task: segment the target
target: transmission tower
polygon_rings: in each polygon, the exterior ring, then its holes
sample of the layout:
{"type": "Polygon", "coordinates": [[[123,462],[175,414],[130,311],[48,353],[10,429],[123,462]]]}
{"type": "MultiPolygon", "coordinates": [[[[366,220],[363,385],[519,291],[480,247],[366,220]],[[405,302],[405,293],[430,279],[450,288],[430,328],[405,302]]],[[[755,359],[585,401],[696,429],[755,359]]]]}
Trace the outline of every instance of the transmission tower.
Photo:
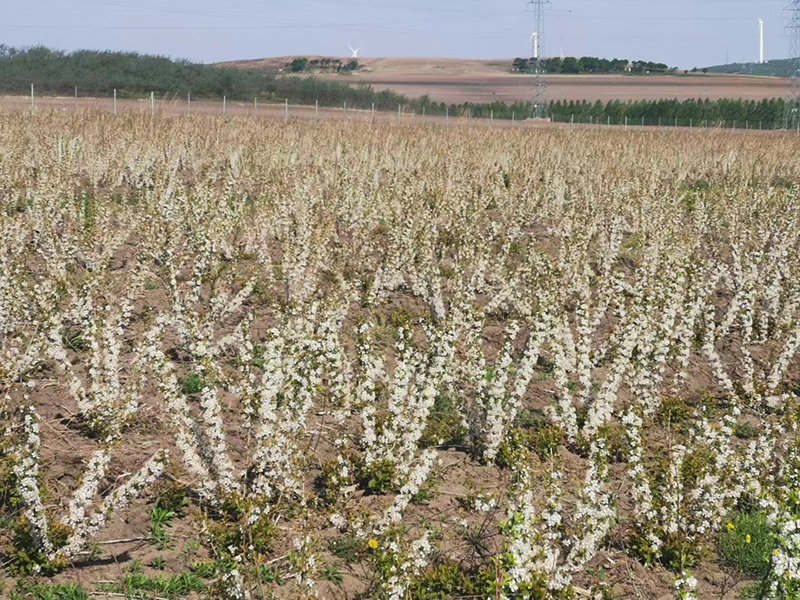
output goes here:
{"type": "Polygon", "coordinates": [[[793,0],[787,7],[788,17],[787,32],[790,39],[789,64],[789,86],[785,107],[785,128],[800,130],[800,0],[793,0]]]}
{"type": "MultiPolygon", "coordinates": [[[[542,62],[544,45],[544,27],[545,21],[544,17],[545,5],[549,4],[549,0],[528,0],[528,9],[533,15],[533,32],[531,36],[532,56],[534,62],[533,67],[533,73],[535,80],[531,100],[531,117],[536,118],[545,118],[547,113],[547,86],[543,76],[544,70],[542,62]]],[[[800,4],[800,0],[796,1],[800,4]]]]}

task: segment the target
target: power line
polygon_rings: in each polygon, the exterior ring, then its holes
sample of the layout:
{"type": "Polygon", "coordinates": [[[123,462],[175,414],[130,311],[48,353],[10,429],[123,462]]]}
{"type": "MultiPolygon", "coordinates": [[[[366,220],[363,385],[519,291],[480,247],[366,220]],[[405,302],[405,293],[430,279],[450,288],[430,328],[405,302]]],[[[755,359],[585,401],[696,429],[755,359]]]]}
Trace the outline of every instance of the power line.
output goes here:
{"type": "Polygon", "coordinates": [[[789,19],[787,26],[787,32],[790,37],[788,94],[785,106],[785,122],[787,129],[800,129],[800,0],[793,0],[787,8],[789,19]]]}
{"type": "Polygon", "coordinates": [[[531,41],[534,66],[535,81],[531,99],[531,117],[536,118],[545,118],[547,109],[547,88],[543,73],[544,30],[545,28],[544,9],[549,0],[528,0],[528,10],[533,13],[534,23],[531,41]]]}

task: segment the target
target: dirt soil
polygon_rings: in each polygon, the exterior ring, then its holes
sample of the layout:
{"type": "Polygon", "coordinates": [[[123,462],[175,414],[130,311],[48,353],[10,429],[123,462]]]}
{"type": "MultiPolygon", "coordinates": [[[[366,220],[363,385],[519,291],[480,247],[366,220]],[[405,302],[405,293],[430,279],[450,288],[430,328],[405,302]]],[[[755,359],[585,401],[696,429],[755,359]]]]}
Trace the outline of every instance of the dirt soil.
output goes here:
{"type": "MultiPolygon", "coordinates": [[[[340,82],[369,84],[378,90],[391,90],[413,99],[427,94],[433,100],[450,104],[527,101],[530,97],[532,81],[530,77],[509,72],[513,59],[472,60],[464,59],[417,58],[358,58],[364,69],[357,73],[345,75],[319,73],[314,76],[340,82]]],[[[748,100],[782,97],[787,83],[782,79],[736,75],[690,74],[673,76],[657,75],[551,75],[546,78],[549,98],[553,100],[611,100],[706,99],[740,98],[748,100]]],[[[277,73],[295,57],[278,57],[218,64],[226,67],[255,69],[261,69],[277,73]]]]}

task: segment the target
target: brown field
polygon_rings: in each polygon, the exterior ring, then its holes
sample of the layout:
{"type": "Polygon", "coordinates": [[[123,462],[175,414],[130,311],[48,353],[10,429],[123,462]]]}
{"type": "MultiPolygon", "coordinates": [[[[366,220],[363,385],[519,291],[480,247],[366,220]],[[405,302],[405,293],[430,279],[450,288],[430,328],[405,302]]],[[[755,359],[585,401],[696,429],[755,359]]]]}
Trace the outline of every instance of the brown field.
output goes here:
{"type": "MultiPolygon", "coordinates": [[[[513,59],[471,60],[447,59],[366,59],[360,59],[365,68],[361,73],[350,75],[319,74],[320,78],[344,82],[369,84],[379,91],[387,89],[415,98],[425,95],[438,102],[457,103],[471,102],[475,103],[527,101],[530,96],[531,78],[507,71],[513,59]]],[[[556,75],[547,77],[548,95],[553,100],[612,100],[705,99],[740,98],[750,100],[779,97],[784,94],[785,83],[782,79],[762,77],[698,74],[685,76],[575,75],[556,75]]],[[[277,72],[294,57],[279,57],[221,64],[220,66],[261,69],[277,72]]]]}
{"type": "MultiPolygon", "coordinates": [[[[382,112],[366,110],[321,107],[317,110],[314,106],[290,104],[288,108],[288,116],[290,120],[304,119],[340,120],[363,123],[376,122],[409,124],[436,123],[455,125],[468,123],[501,126],[542,126],[544,122],[495,120],[468,119],[454,116],[449,118],[425,116],[410,110],[399,112],[382,112]]],[[[176,117],[189,115],[194,116],[223,116],[223,103],[219,100],[192,100],[190,111],[185,98],[170,98],[156,99],[156,111],[160,116],[176,117]]],[[[72,112],[90,110],[113,112],[113,99],[89,97],[79,99],[76,106],[74,98],[57,96],[35,98],[35,111],[72,112]]],[[[258,103],[228,102],[225,111],[226,116],[256,116],[269,120],[284,120],[287,116],[286,105],[258,103]]],[[[31,107],[30,97],[24,96],[0,96],[0,111],[27,112],[31,107]]],[[[149,99],[118,99],[117,104],[118,113],[149,113],[149,99]]]]}
{"type": "MultiPolygon", "coordinates": [[[[658,130],[663,127],[652,124],[643,125],[632,120],[628,125],[591,122],[553,122],[549,120],[484,118],[461,116],[451,116],[447,117],[426,115],[405,107],[400,111],[383,112],[349,108],[323,107],[290,104],[287,112],[285,104],[255,104],[231,101],[227,103],[224,115],[230,118],[254,116],[267,121],[303,120],[342,121],[355,124],[383,123],[410,126],[424,125],[455,128],[503,128],[550,129],[557,128],[588,129],[615,129],[658,130]]],[[[76,105],[73,97],[56,96],[52,97],[38,97],[35,101],[35,112],[51,111],[65,113],[91,111],[113,113],[113,100],[109,98],[86,97],[79,99],[76,105]]],[[[156,112],[159,117],[184,117],[223,116],[223,103],[219,100],[192,100],[191,109],[187,110],[186,100],[172,97],[156,99],[156,112]]],[[[723,126],[687,122],[683,119],[677,127],[671,122],[664,122],[664,128],[700,132],[706,129],[726,130],[733,134],[749,133],[774,134],[769,126],[762,131],[761,124],[739,122],[738,127],[729,123],[723,126]]],[[[31,108],[30,98],[26,96],[0,96],[0,114],[7,112],[29,112],[31,108]]],[[[146,114],[150,111],[148,99],[118,99],[117,110],[119,114],[146,114]]]]}
{"type": "MultiPolygon", "coordinates": [[[[310,119],[319,118],[327,120],[343,119],[365,122],[372,120],[398,121],[398,113],[375,113],[374,118],[370,111],[334,108],[322,107],[317,111],[314,106],[300,105],[288,105],[288,115],[290,119],[310,119]]],[[[186,98],[163,98],[156,100],[156,113],[165,116],[183,116],[189,114],[193,116],[223,116],[223,103],[219,100],[192,100],[190,112],[187,108],[186,98]]],[[[286,107],[282,104],[249,103],[228,101],[224,114],[231,116],[249,116],[255,114],[266,119],[286,119],[286,107]]],[[[37,97],[35,101],[36,110],[51,110],[67,112],[74,112],[76,108],[73,97],[37,97]]],[[[113,112],[113,100],[109,98],[86,97],[78,99],[77,110],[95,110],[113,112]]],[[[0,96],[0,111],[29,111],[31,105],[29,96],[0,96]]],[[[145,114],[149,112],[149,99],[118,99],[117,108],[119,113],[141,113],[145,114]]],[[[399,116],[403,122],[413,122],[416,115],[412,113],[404,113],[399,116]]]]}
{"type": "MultiPolygon", "coordinates": [[[[648,76],[644,77],[620,75],[580,76],[547,76],[548,97],[553,100],[615,100],[704,99],[741,98],[749,100],[758,100],[782,96],[786,83],[779,79],[737,76],[648,76]]],[[[378,90],[389,89],[412,98],[426,95],[439,102],[453,103],[524,102],[530,98],[533,79],[519,75],[500,75],[484,76],[472,75],[440,77],[433,75],[399,75],[393,76],[366,75],[352,76],[352,80],[373,85],[378,90]]]]}

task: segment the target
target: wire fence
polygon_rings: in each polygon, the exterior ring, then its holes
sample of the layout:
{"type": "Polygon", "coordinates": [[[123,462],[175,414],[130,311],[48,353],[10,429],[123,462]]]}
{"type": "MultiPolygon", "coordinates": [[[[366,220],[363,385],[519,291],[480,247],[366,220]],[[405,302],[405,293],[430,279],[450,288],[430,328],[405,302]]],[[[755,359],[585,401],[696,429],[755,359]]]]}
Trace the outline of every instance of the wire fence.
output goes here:
{"type": "MultiPolygon", "coordinates": [[[[313,104],[290,104],[288,100],[277,101],[273,98],[262,100],[255,96],[251,103],[239,100],[196,98],[171,95],[158,97],[153,93],[146,97],[132,98],[121,98],[115,89],[109,97],[80,97],[77,88],[73,97],[59,96],[37,96],[32,85],[30,96],[0,96],[0,110],[28,110],[33,112],[42,110],[73,111],[91,109],[120,114],[133,112],[153,115],[190,117],[194,115],[241,116],[248,115],[276,119],[307,118],[340,119],[365,122],[432,123],[457,124],[469,123],[507,127],[522,124],[543,124],[572,125],[586,127],[700,129],[722,129],[752,131],[786,130],[784,121],[717,120],[686,118],[668,116],[632,118],[628,117],[598,117],[579,115],[553,114],[544,119],[529,119],[526,114],[503,113],[495,117],[494,110],[475,118],[470,109],[456,110],[438,108],[429,114],[424,106],[420,109],[398,104],[397,111],[378,111],[374,103],[370,107],[350,106],[346,102],[341,106],[323,106],[318,100],[313,104]]],[[[796,130],[800,134],[800,121],[796,130]]]]}
{"type": "MultiPolygon", "coordinates": [[[[730,120],[716,119],[701,119],[667,116],[634,118],[624,117],[591,117],[571,115],[570,116],[561,115],[551,117],[551,121],[555,123],[563,123],[581,125],[590,125],[620,127],[652,127],[692,129],[719,129],[772,131],[785,129],[785,121],[767,121],[759,120],[755,121],[734,119],[730,120]]],[[[800,123],[797,130],[800,131],[800,123]]]]}

